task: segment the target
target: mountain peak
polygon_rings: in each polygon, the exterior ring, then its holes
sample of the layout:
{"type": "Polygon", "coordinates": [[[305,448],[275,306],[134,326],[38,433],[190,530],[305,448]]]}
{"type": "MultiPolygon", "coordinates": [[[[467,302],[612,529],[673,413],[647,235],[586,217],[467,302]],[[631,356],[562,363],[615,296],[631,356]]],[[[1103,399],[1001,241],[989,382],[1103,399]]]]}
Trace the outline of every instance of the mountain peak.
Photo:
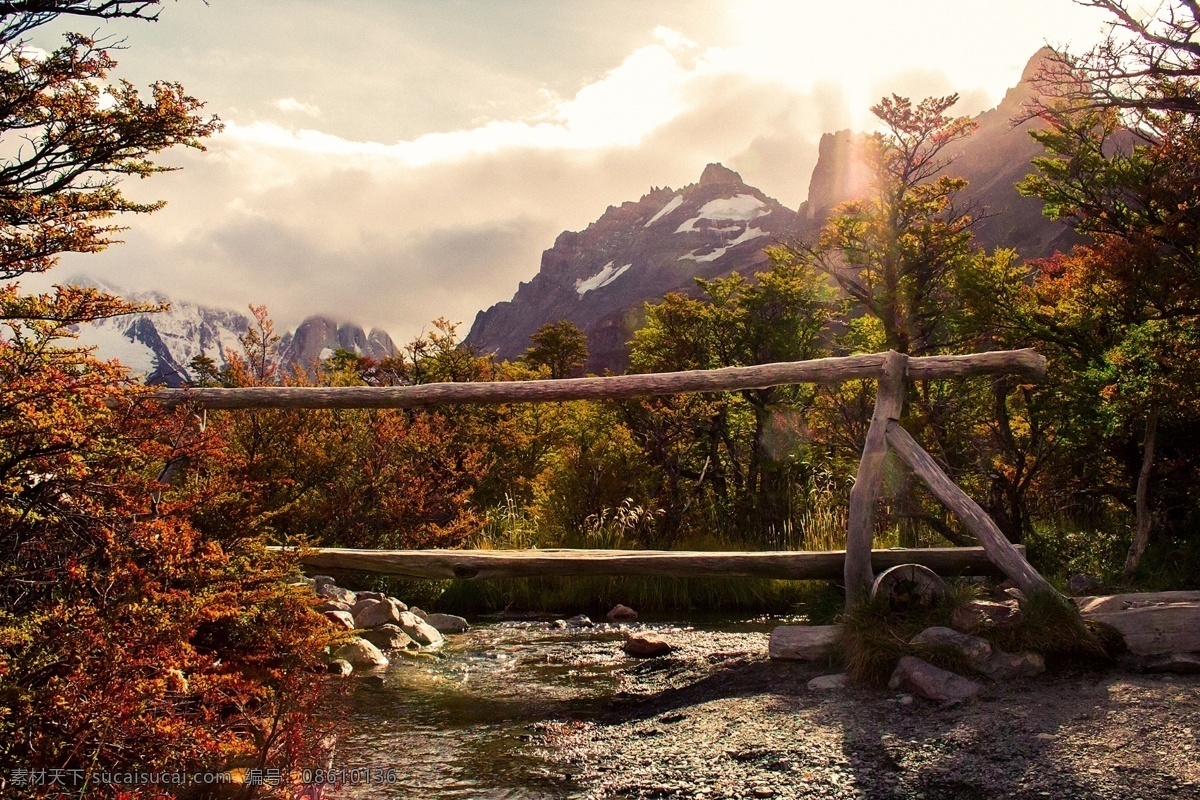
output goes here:
{"type": "Polygon", "coordinates": [[[723,166],[721,163],[708,163],[701,174],[699,185],[718,184],[742,184],[744,183],[741,177],[738,173],[723,166]]]}

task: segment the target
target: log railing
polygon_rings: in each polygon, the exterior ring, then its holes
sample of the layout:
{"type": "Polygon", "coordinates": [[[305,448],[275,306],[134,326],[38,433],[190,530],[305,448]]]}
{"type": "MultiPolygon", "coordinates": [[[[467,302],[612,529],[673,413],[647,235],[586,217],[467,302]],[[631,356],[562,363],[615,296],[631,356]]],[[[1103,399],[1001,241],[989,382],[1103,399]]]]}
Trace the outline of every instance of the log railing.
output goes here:
{"type": "MultiPolygon", "coordinates": [[[[692,553],[688,554],[588,551],[552,555],[547,551],[498,551],[481,555],[478,551],[359,551],[325,548],[305,557],[306,565],[386,572],[401,568],[439,577],[455,576],[454,564],[472,574],[468,577],[562,573],[567,566],[581,574],[612,574],[615,568],[627,574],[695,574],[696,565],[703,564],[707,574],[741,575],[749,569],[797,575],[802,562],[828,572],[830,557],[841,564],[849,605],[867,595],[876,567],[889,560],[871,549],[886,454],[893,450],[979,540],[986,558],[1027,594],[1055,591],[1025,558],[1022,549],[1010,543],[979,505],[971,500],[899,424],[909,381],[992,375],[1016,375],[1031,379],[1044,377],[1046,359],[1029,349],[950,356],[911,357],[895,352],[710,370],[552,380],[433,384],[393,387],[274,387],[158,389],[148,395],[167,406],[191,402],[204,409],[401,408],[441,405],[619,399],[693,392],[731,391],[799,383],[833,384],[858,379],[875,379],[878,383],[876,402],[855,484],[851,492],[846,551],[826,554],[692,553]]],[[[912,564],[918,551],[901,551],[912,564]]]]}

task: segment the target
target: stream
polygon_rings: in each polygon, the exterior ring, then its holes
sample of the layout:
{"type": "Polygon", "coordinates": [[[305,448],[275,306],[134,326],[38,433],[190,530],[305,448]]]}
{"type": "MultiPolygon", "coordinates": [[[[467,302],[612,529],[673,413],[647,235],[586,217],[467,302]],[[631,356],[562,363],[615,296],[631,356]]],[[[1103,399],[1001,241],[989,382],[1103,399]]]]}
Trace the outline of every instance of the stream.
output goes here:
{"type": "Polygon", "coordinates": [[[620,671],[638,663],[621,652],[621,645],[632,630],[656,630],[676,639],[750,634],[764,637],[779,619],[762,617],[750,620],[727,616],[624,624],[597,623],[593,628],[560,628],[551,620],[471,620],[477,624],[466,633],[447,637],[447,644],[437,655],[395,653],[387,669],[350,678],[334,765],[346,781],[327,796],[351,800],[385,798],[464,798],[532,799],[572,797],[559,774],[551,771],[525,745],[537,736],[540,723],[597,719],[620,688],[620,671]]]}

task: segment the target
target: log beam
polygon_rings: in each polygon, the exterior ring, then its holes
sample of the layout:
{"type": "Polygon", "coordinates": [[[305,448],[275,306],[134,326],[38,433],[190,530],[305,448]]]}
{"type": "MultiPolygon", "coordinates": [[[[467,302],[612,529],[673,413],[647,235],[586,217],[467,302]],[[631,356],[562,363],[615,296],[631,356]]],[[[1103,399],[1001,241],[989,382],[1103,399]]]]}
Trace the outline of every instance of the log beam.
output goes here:
{"type": "MultiPolygon", "coordinates": [[[[413,386],[187,388],[147,391],[147,397],[169,406],[191,401],[207,409],[326,408],[409,408],[435,405],[490,404],[618,399],[692,392],[731,391],[801,383],[834,384],[850,380],[878,378],[882,373],[887,354],[862,355],[709,370],[551,380],[442,383],[413,386]]],[[[1014,374],[1037,379],[1045,374],[1045,359],[1031,349],[962,355],[913,358],[908,362],[908,378],[922,380],[992,374],[1014,374]]]]}
{"type": "Polygon", "coordinates": [[[870,555],[874,536],[876,509],[881,491],[883,474],[887,451],[887,426],[901,416],[907,385],[906,379],[908,356],[890,350],[886,355],[878,382],[874,409],[856,478],[850,494],[844,573],[847,608],[867,597],[874,579],[870,555]]]}
{"type": "Polygon", "coordinates": [[[937,499],[950,509],[979,540],[988,556],[1009,579],[1028,596],[1046,591],[1057,596],[1057,591],[1033,567],[1026,559],[1021,550],[1007,539],[986,512],[946,475],[932,458],[897,421],[887,425],[887,443],[902,460],[920,477],[937,499]]]}
{"type": "MultiPolygon", "coordinates": [[[[721,578],[732,577],[808,580],[835,580],[842,577],[845,551],[796,552],[790,551],[721,552],[693,551],[641,551],[556,549],[536,550],[390,550],[323,548],[302,552],[300,562],[307,572],[350,571],[429,579],[488,579],[595,575],[614,576],[691,577],[721,578]]],[[[906,563],[921,564],[943,575],[994,575],[999,574],[981,547],[874,550],[870,555],[873,567],[880,570],[906,563]]]]}

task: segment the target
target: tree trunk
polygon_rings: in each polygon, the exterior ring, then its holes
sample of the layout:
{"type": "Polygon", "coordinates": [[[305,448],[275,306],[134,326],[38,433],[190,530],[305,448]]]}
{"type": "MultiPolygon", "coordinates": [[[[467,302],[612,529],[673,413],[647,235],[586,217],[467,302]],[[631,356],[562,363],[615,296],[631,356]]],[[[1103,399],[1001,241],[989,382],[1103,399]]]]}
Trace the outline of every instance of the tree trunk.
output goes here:
{"type": "Polygon", "coordinates": [[[1136,527],[1134,538],[1127,556],[1124,571],[1126,580],[1131,579],[1137,568],[1149,540],[1153,524],[1153,520],[1149,505],[1148,491],[1149,479],[1153,466],[1158,420],[1158,410],[1156,406],[1151,406],[1146,417],[1143,444],[1143,458],[1135,493],[1136,527]]]}

